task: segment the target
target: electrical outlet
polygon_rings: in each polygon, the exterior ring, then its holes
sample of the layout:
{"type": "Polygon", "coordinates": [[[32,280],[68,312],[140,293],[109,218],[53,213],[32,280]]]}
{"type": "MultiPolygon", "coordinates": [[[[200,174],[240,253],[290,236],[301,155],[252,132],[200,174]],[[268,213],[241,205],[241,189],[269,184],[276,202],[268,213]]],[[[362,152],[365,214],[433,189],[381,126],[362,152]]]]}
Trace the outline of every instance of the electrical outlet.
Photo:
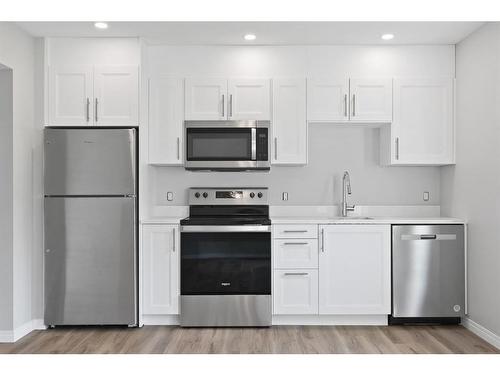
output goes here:
{"type": "Polygon", "coordinates": [[[167,201],[173,201],[174,197],[174,196],[173,192],[167,192],[167,201]]]}
{"type": "Polygon", "coordinates": [[[283,201],[287,201],[288,199],[288,194],[287,192],[283,192],[282,195],[282,199],[283,201]]]}
{"type": "Polygon", "coordinates": [[[425,191],[423,193],[423,201],[429,201],[430,197],[430,196],[429,192],[425,191]]]}

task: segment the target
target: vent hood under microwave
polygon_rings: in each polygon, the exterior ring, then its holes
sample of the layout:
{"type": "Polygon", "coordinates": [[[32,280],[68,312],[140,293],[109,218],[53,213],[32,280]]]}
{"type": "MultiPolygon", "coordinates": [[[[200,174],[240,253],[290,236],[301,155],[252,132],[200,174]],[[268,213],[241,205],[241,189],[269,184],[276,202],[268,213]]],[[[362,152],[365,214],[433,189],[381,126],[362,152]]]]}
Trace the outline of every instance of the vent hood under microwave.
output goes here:
{"type": "Polygon", "coordinates": [[[185,121],[185,169],[196,171],[270,171],[270,145],[269,138],[270,121],[256,121],[242,120],[240,121],[185,121]]]}

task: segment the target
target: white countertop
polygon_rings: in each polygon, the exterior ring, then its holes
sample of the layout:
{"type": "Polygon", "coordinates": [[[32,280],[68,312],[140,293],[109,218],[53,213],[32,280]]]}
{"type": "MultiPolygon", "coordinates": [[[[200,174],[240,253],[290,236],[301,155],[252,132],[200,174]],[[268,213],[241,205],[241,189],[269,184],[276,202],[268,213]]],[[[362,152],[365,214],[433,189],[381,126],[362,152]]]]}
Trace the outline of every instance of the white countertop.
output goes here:
{"type": "Polygon", "coordinates": [[[360,219],[353,218],[323,217],[304,217],[294,216],[292,217],[271,217],[272,224],[463,224],[466,222],[462,219],[443,217],[378,217],[374,216],[367,219],[362,218],[360,219]]]}
{"type": "MultiPolygon", "coordinates": [[[[466,222],[462,219],[443,217],[370,217],[370,219],[354,219],[350,218],[326,217],[296,216],[278,216],[276,217],[271,217],[272,224],[463,224],[466,222]]],[[[156,217],[141,220],[141,224],[179,224],[179,221],[184,217],[156,217]]]]}

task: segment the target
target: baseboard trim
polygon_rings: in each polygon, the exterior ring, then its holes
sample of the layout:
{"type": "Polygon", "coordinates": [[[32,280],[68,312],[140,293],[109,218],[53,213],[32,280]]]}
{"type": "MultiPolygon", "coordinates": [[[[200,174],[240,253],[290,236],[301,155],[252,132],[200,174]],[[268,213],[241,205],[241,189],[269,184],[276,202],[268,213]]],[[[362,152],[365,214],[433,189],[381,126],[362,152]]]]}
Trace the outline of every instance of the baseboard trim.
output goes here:
{"type": "Polygon", "coordinates": [[[384,326],[388,325],[388,315],[274,315],[272,319],[272,324],[275,325],[340,325],[338,326],[347,325],[380,325],[384,326]]]}
{"type": "Polygon", "coordinates": [[[180,323],[179,315],[143,315],[141,321],[142,325],[179,325],[180,323]]]}
{"type": "Polygon", "coordinates": [[[469,330],[489,343],[494,346],[498,349],[500,349],[500,336],[491,331],[479,324],[467,317],[462,319],[462,325],[469,330]]]}
{"type": "MultiPolygon", "coordinates": [[[[379,325],[383,326],[388,325],[388,315],[273,315],[272,320],[272,325],[379,325]]],[[[179,325],[180,320],[178,315],[143,315],[141,321],[143,325],[179,325]]]]}
{"type": "Polygon", "coordinates": [[[10,330],[0,331],[0,343],[13,343],[32,332],[34,330],[42,330],[48,328],[44,325],[43,320],[31,320],[14,329],[15,330],[10,330]]]}

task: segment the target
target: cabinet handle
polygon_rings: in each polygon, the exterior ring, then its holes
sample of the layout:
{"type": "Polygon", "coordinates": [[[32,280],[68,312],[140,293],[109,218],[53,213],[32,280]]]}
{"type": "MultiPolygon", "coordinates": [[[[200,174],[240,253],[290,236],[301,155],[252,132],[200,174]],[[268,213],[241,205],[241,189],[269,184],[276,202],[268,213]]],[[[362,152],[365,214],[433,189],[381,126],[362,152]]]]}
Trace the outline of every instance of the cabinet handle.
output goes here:
{"type": "Polygon", "coordinates": [[[87,98],[86,105],[86,121],[89,122],[90,120],[90,111],[89,113],[90,107],[90,100],[91,99],[87,98]]]}
{"type": "Polygon", "coordinates": [[[306,272],[285,272],[284,275],[287,276],[304,276],[309,274],[306,272]]]}
{"type": "Polygon", "coordinates": [[[98,100],[99,99],[95,98],[95,120],[97,123],[98,119],[98,100]]]}
{"type": "Polygon", "coordinates": [[[355,112],[356,98],[355,94],[353,94],[352,105],[352,116],[355,117],[355,112]]]}
{"type": "Polygon", "coordinates": [[[181,138],[177,137],[177,160],[180,160],[180,139],[181,138]]]}
{"type": "Polygon", "coordinates": [[[285,242],[282,244],[287,245],[306,245],[309,243],[305,242],[285,242]]]}
{"type": "Polygon", "coordinates": [[[285,230],[282,232],[287,233],[305,233],[308,231],[306,230],[285,230]]]}
{"type": "Polygon", "coordinates": [[[399,160],[399,137],[396,137],[395,140],[395,159],[398,160],[399,160]]]}
{"type": "Polygon", "coordinates": [[[324,229],[321,229],[321,251],[324,252],[324,229]]]}
{"type": "Polygon", "coordinates": [[[344,97],[344,117],[347,117],[347,94],[345,94],[344,97]]]}
{"type": "Polygon", "coordinates": [[[277,137],[274,138],[275,152],[275,160],[279,159],[278,158],[278,150],[277,137]]]}
{"type": "Polygon", "coordinates": [[[176,231],[175,233],[175,228],[172,228],[173,236],[173,252],[177,251],[176,250],[176,244],[175,235],[176,231]]]}
{"type": "Polygon", "coordinates": [[[225,115],[225,97],[226,96],[222,95],[222,117],[226,116],[225,115]]]}
{"type": "Polygon", "coordinates": [[[233,115],[233,99],[232,101],[233,96],[231,93],[230,97],[229,110],[230,110],[229,115],[229,117],[232,117],[233,115]]]}

